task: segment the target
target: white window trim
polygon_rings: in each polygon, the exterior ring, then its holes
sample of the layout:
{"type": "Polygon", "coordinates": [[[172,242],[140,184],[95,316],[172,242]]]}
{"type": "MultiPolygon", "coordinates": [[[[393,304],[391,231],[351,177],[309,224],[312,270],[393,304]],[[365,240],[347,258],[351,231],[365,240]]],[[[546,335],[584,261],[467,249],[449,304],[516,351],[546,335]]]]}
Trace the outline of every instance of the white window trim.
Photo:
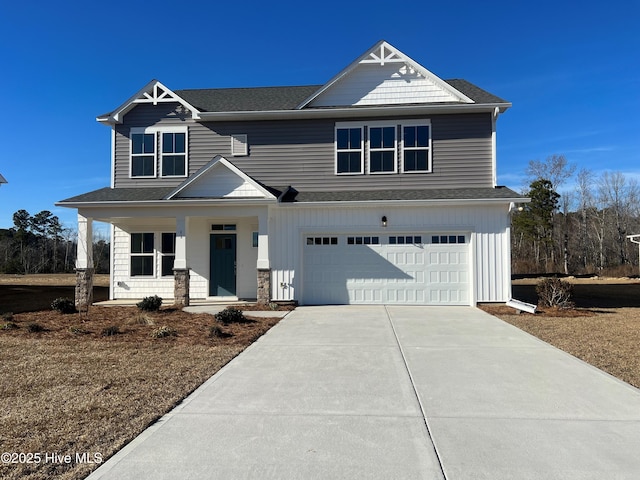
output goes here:
{"type": "Polygon", "coordinates": [[[364,148],[365,144],[364,125],[360,122],[342,122],[335,124],[334,133],[334,174],[342,176],[357,175],[362,175],[365,173],[364,148]],[[340,150],[340,152],[353,152],[360,151],[360,172],[338,172],[338,159],[337,136],[337,131],[340,129],[348,129],[360,128],[361,136],[360,149],[358,150],[353,149],[345,150],[340,150]]]}
{"type": "Polygon", "coordinates": [[[129,260],[128,264],[129,272],[129,279],[135,279],[142,278],[147,279],[152,278],[156,278],[157,272],[157,259],[156,255],[157,249],[157,232],[146,230],[139,231],[129,232],[129,260]],[[150,253],[134,253],[132,250],[132,239],[134,234],[145,234],[148,233],[153,233],[153,251],[150,253]],[[133,275],[132,268],[132,259],[134,256],[139,257],[152,257],[153,273],[150,275],[133,275]]]}
{"type": "Polygon", "coordinates": [[[153,127],[133,127],[130,129],[129,150],[129,178],[134,179],[165,178],[184,178],[188,177],[189,171],[189,144],[188,127],[184,126],[155,126],[153,127]],[[162,176],[162,138],[161,133],[185,133],[185,175],[180,175],[162,176]],[[154,172],[153,176],[132,176],[133,155],[132,150],[132,134],[154,134],[154,172]]]}
{"type": "Polygon", "coordinates": [[[158,148],[157,141],[157,137],[156,133],[148,130],[148,129],[140,127],[135,127],[130,129],[129,140],[129,178],[134,179],[140,179],[157,178],[157,153],[158,148]],[[133,176],[133,162],[134,156],[148,156],[148,154],[133,154],[133,134],[154,134],[154,144],[153,163],[154,171],[152,176],[133,176]]]}
{"type": "MultiPolygon", "coordinates": [[[[162,231],[157,233],[157,235],[159,242],[159,248],[155,250],[158,252],[159,261],[158,265],[159,269],[158,273],[160,278],[167,278],[175,276],[173,273],[167,275],[163,275],[162,271],[163,267],[163,263],[164,257],[170,256],[174,257],[174,263],[176,254],[175,251],[175,239],[176,231],[162,231]],[[164,253],[162,250],[162,240],[163,234],[174,234],[174,253],[164,253]]],[[[154,247],[156,242],[154,237],[154,247]]]]}
{"type": "MultiPolygon", "coordinates": [[[[401,173],[406,174],[416,174],[433,173],[432,140],[433,132],[430,118],[421,120],[414,120],[407,122],[402,122],[400,125],[400,133],[401,137],[400,148],[400,159],[401,173]],[[429,126],[429,139],[427,161],[427,170],[405,170],[404,153],[405,153],[404,136],[404,127],[410,127],[413,126],[429,126]]],[[[417,151],[423,148],[409,148],[408,151],[417,151]]]]}
{"type": "Polygon", "coordinates": [[[188,167],[188,127],[181,127],[179,128],[161,128],[156,131],[156,135],[158,136],[160,164],[159,176],[162,178],[187,178],[189,170],[188,167]],[[163,154],[163,133],[185,133],[185,150],[184,154],[185,158],[185,175],[162,175],[163,167],[163,161],[165,155],[176,155],[175,153],[171,153],[163,154]]]}
{"type": "MultiPolygon", "coordinates": [[[[368,122],[364,125],[368,128],[366,129],[367,137],[366,141],[367,147],[367,173],[371,175],[383,175],[398,174],[398,148],[399,144],[398,137],[398,126],[397,122],[368,122]],[[371,137],[370,132],[371,128],[383,128],[386,127],[394,127],[394,147],[393,145],[394,161],[393,166],[395,168],[391,171],[381,171],[371,172],[371,154],[372,150],[370,141],[371,137]]],[[[386,148],[379,149],[375,149],[374,151],[389,151],[392,149],[386,148]]]]}

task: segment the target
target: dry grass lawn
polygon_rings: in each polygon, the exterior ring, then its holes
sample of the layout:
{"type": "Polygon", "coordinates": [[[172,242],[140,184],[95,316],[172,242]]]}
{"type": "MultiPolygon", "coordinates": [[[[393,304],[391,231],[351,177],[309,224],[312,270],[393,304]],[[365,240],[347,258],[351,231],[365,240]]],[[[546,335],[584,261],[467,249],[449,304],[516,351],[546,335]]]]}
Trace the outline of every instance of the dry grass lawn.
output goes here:
{"type": "Polygon", "coordinates": [[[209,329],[215,322],[213,316],[204,314],[195,315],[169,308],[156,313],[141,313],[136,307],[92,307],[86,320],[77,314],[65,315],[50,311],[14,314],[10,320],[7,314],[0,322],[0,327],[10,324],[17,326],[0,330],[0,389],[2,396],[0,419],[0,452],[41,453],[40,463],[0,464],[0,479],[83,479],[96,465],[76,461],[76,454],[89,454],[89,458],[107,459],[206,380],[279,320],[272,318],[222,326],[216,338],[209,337],[209,329]],[[152,333],[164,326],[178,333],[162,338],[153,338],[152,333]],[[45,461],[46,454],[71,455],[70,465],[58,460],[45,461]],[[115,325],[120,333],[104,337],[105,330],[115,325]],[[44,328],[43,332],[30,332],[33,322],[44,328]]]}

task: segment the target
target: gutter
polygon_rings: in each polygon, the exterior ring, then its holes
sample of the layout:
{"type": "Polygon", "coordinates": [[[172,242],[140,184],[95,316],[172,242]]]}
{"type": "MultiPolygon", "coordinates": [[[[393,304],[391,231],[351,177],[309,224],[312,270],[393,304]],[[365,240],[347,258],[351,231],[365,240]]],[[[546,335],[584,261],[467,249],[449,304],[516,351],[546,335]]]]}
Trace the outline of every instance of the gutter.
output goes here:
{"type": "Polygon", "coordinates": [[[468,205],[469,203],[478,204],[500,204],[527,203],[531,200],[527,198],[482,198],[478,199],[470,198],[468,199],[424,199],[402,200],[370,200],[348,201],[292,202],[279,203],[280,206],[291,208],[300,207],[328,207],[351,206],[380,206],[382,203],[400,206],[405,205],[409,206],[422,204],[439,205],[450,205],[454,206],[459,205],[468,205]]]}
{"type": "Polygon", "coordinates": [[[192,199],[170,200],[121,201],[85,202],[58,202],[53,205],[68,208],[101,208],[124,207],[136,208],[141,207],[157,207],[168,208],[184,206],[209,206],[214,205],[237,206],[261,206],[267,204],[273,204],[277,203],[277,199],[237,199],[222,198],[218,199],[192,199]]]}
{"type": "Polygon", "coordinates": [[[433,114],[475,112],[503,113],[513,105],[508,103],[440,105],[410,105],[336,108],[321,108],[297,110],[245,111],[227,112],[200,112],[194,120],[205,121],[224,121],[301,119],[312,118],[355,118],[368,116],[387,117],[393,117],[401,115],[418,115],[433,114]]]}

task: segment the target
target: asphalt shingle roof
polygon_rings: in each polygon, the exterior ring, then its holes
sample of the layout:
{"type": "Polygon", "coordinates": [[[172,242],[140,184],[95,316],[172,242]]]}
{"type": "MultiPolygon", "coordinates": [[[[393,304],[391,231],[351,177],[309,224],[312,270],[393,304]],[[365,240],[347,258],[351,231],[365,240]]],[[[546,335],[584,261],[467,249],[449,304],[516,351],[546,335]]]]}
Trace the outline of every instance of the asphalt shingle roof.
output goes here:
{"type": "MultiPolygon", "coordinates": [[[[195,89],[175,90],[175,93],[201,112],[267,111],[292,110],[320,89],[323,85],[310,85],[306,86],[265,87],[243,88],[211,89],[195,89]]],[[[479,104],[508,103],[508,102],[462,79],[444,80],[454,88],[458,90],[479,104]]]]}
{"type": "MultiPolygon", "coordinates": [[[[316,202],[388,201],[399,200],[446,200],[505,199],[522,198],[522,196],[506,187],[498,187],[494,188],[438,189],[406,190],[402,189],[390,190],[307,192],[297,192],[297,194],[287,194],[283,200],[285,202],[305,203],[316,202]]],[[[120,188],[114,189],[107,187],[63,200],[59,203],[127,202],[161,201],[176,188],[174,187],[120,188]]],[[[268,188],[276,195],[285,189],[268,188]]]]}

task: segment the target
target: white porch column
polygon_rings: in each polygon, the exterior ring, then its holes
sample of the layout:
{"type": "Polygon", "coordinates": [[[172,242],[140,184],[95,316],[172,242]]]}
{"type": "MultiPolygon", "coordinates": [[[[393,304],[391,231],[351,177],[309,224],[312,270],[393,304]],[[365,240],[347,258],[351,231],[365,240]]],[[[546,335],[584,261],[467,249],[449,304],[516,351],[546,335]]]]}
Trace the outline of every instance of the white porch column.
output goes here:
{"type": "Polygon", "coordinates": [[[83,216],[79,211],[78,216],[78,237],[77,242],[76,275],[75,304],[79,311],[87,308],[92,304],[93,298],[93,275],[94,271],[93,254],[93,218],[83,216]]]}
{"type": "Polygon", "coordinates": [[[178,216],[176,219],[176,228],[175,251],[175,256],[174,269],[187,269],[187,253],[186,249],[187,229],[187,217],[183,216],[178,216]]]}
{"type": "Polygon", "coordinates": [[[258,216],[259,223],[258,230],[258,248],[257,269],[270,269],[269,254],[269,246],[268,223],[268,209],[265,208],[258,216]]]}
{"type": "Polygon", "coordinates": [[[174,258],[174,301],[176,305],[183,306],[189,306],[190,302],[189,289],[190,291],[190,276],[189,269],[187,265],[187,250],[186,246],[188,226],[188,219],[185,215],[176,216],[175,260],[174,258]]]}
{"type": "Polygon", "coordinates": [[[258,247],[257,270],[258,287],[257,294],[257,302],[261,304],[269,303],[271,296],[271,275],[269,255],[269,212],[268,207],[262,210],[258,216],[259,225],[258,226],[258,247]]]}

